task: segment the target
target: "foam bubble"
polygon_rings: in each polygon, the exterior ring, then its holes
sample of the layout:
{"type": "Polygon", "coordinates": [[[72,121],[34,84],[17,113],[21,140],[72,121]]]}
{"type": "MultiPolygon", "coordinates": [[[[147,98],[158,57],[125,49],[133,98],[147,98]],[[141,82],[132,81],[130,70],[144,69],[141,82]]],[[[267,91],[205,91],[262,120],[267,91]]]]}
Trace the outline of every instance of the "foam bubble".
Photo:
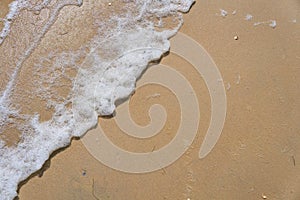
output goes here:
{"type": "Polygon", "coordinates": [[[248,14],[245,16],[245,20],[249,21],[253,19],[253,16],[250,14],[248,14]]]}

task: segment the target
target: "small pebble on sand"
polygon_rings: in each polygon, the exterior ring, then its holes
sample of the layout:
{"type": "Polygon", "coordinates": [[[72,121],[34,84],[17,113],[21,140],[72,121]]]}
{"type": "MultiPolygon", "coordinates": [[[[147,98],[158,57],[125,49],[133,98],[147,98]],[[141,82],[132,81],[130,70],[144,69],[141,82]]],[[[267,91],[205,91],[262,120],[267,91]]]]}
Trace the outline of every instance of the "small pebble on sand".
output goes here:
{"type": "Polygon", "coordinates": [[[267,196],[266,195],[262,195],[262,199],[267,199],[267,196]]]}

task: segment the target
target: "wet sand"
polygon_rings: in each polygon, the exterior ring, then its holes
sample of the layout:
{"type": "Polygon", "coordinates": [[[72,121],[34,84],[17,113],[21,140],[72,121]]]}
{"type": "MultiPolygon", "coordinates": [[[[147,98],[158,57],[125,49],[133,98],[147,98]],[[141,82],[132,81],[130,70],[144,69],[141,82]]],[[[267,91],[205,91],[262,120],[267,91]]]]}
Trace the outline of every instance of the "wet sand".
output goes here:
{"type": "MultiPolygon", "coordinates": [[[[234,1],[219,2],[215,1],[197,1],[189,13],[185,17],[185,24],[180,31],[191,37],[203,46],[214,60],[222,75],[227,91],[227,115],[225,125],[219,141],[211,153],[203,159],[199,159],[198,153],[210,121],[210,104],[209,93],[203,80],[190,64],[172,53],[162,59],[161,63],[172,67],[181,72],[190,82],[197,94],[201,115],[197,136],[193,143],[183,156],[171,165],[158,171],[142,174],[132,174],[116,171],[102,164],[90,155],[80,140],[73,140],[69,147],[57,152],[41,171],[22,184],[19,196],[20,200],[43,199],[196,199],[300,199],[300,163],[300,138],[299,134],[300,106],[298,87],[300,80],[299,76],[300,54],[300,31],[299,18],[300,4],[296,0],[282,1],[273,1],[261,0],[256,2],[234,1]],[[274,29],[267,23],[255,26],[254,22],[262,22],[276,19],[277,25],[274,29]],[[250,22],[244,19],[248,13],[254,16],[250,22]],[[227,16],[220,16],[220,8],[228,12],[227,16]]],[[[100,124],[107,135],[116,145],[134,152],[148,152],[167,144],[174,136],[180,120],[180,114],[174,94],[165,88],[155,85],[139,88],[130,100],[131,116],[138,124],[144,125],[150,122],[146,112],[150,106],[156,103],[164,105],[168,114],[168,118],[163,130],[156,136],[146,140],[134,139],[122,133],[112,118],[100,118],[100,124]],[[154,98],[146,98],[157,93],[161,94],[154,98]]]]}

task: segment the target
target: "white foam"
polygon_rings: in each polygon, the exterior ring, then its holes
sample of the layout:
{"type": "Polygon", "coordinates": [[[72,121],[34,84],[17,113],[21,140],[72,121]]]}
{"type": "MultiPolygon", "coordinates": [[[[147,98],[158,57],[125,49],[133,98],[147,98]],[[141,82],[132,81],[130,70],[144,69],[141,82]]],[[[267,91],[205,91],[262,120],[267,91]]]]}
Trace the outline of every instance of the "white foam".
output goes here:
{"type": "Polygon", "coordinates": [[[277,24],[276,20],[270,20],[269,26],[273,28],[276,28],[277,24]]]}
{"type": "Polygon", "coordinates": [[[2,44],[2,43],[8,34],[9,34],[10,30],[11,22],[18,13],[20,9],[23,5],[20,5],[19,1],[14,1],[10,4],[9,5],[9,12],[5,18],[1,20],[4,22],[4,25],[0,33],[0,44],[2,44]]]}
{"type": "MultiPolygon", "coordinates": [[[[19,182],[25,179],[31,174],[41,168],[43,164],[54,150],[66,146],[74,136],[81,136],[88,130],[94,127],[97,123],[98,116],[112,114],[117,100],[127,98],[134,90],[136,80],[146,68],[149,62],[160,58],[163,53],[168,51],[170,44],[168,39],[176,33],[182,24],[182,17],[180,12],[188,12],[193,0],[146,0],[128,1],[127,14],[111,16],[109,21],[98,21],[93,19],[98,26],[98,34],[78,50],[60,53],[50,52],[48,56],[35,63],[33,73],[34,81],[39,87],[34,91],[34,95],[47,102],[47,107],[54,110],[51,120],[40,122],[40,114],[28,115],[23,114],[16,108],[22,105],[14,105],[11,101],[12,92],[15,87],[18,75],[24,62],[39,43],[54,22],[61,8],[69,4],[81,5],[83,1],[65,0],[59,2],[54,8],[49,19],[35,39],[21,57],[17,59],[15,69],[10,76],[11,78],[0,96],[0,135],[11,125],[21,132],[21,142],[11,147],[6,146],[4,141],[0,140],[0,200],[7,200],[12,199],[17,195],[16,191],[19,182]],[[163,21],[163,17],[172,17],[172,28],[155,29],[155,23],[149,19],[159,19],[160,28],[167,23],[163,21]],[[70,93],[65,96],[57,92],[56,88],[64,86],[62,79],[70,81],[70,93]],[[77,72],[76,78],[65,72],[71,69],[77,72]],[[51,66],[44,67],[46,61],[51,61],[51,66]],[[84,56],[84,61],[78,66],[79,60],[84,56]]],[[[1,33],[0,45],[6,37],[8,37],[14,20],[23,9],[38,11],[48,6],[53,1],[45,0],[35,6],[24,0],[17,0],[10,4],[10,10],[4,20],[4,28],[1,33]]]]}
{"type": "Polygon", "coordinates": [[[250,14],[248,14],[245,16],[245,20],[249,21],[253,19],[253,16],[250,14]]]}
{"type": "Polygon", "coordinates": [[[222,9],[220,9],[220,16],[225,17],[229,14],[228,13],[226,10],[222,9]]]}
{"type": "Polygon", "coordinates": [[[268,24],[270,27],[275,28],[276,28],[277,24],[276,20],[268,20],[270,21],[256,22],[255,21],[254,26],[257,26],[263,24],[268,24]]]}

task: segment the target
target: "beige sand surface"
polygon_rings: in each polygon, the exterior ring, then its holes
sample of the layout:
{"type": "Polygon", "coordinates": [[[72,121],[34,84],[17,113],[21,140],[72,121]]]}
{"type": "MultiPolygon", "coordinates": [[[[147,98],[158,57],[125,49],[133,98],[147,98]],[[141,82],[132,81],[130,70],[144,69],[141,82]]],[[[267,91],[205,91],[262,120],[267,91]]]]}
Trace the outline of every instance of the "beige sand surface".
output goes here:
{"type": "MultiPolygon", "coordinates": [[[[161,170],[145,174],[130,174],[117,171],[103,165],[89,154],[80,140],[74,140],[68,148],[56,153],[45,166],[43,173],[37,173],[20,188],[19,200],[53,199],[57,200],[104,199],[190,199],[283,199],[295,200],[300,199],[300,125],[300,95],[298,87],[300,83],[300,27],[299,22],[294,23],[295,18],[299,21],[300,4],[297,0],[277,1],[264,0],[246,1],[242,0],[218,1],[202,1],[197,1],[185,19],[185,23],[181,30],[201,44],[212,57],[219,69],[228,88],[227,93],[228,108],[226,122],[220,139],[211,153],[203,159],[198,159],[198,152],[209,124],[210,114],[210,103],[208,91],[203,80],[191,65],[173,53],[163,59],[162,63],[175,68],[187,78],[196,91],[201,112],[201,119],[196,139],[186,153],[177,161],[161,170]],[[274,29],[267,24],[253,26],[254,22],[276,20],[277,25],[274,29]],[[227,17],[221,17],[219,8],[228,11],[227,17]],[[244,19],[248,13],[254,16],[250,22],[244,19]],[[236,14],[231,14],[236,9],[236,14]],[[233,39],[238,35],[238,40],[233,39]]],[[[164,128],[158,135],[148,140],[134,139],[122,134],[113,119],[100,119],[100,124],[113,143],[130,151],[147,152],[167,144],[175,134],[180,118],[178,104],[174,95],[163,87],[155,85],[149,85],[137,90],[130,100],[131,114],[138,124],[145,125],[150,121],[146,111],[152,104],[159,103],[165,106],[168,114],[168,119],[164,128]],[[155,93],[161,94],[156,98],[146,98],[155,93]]]]}

